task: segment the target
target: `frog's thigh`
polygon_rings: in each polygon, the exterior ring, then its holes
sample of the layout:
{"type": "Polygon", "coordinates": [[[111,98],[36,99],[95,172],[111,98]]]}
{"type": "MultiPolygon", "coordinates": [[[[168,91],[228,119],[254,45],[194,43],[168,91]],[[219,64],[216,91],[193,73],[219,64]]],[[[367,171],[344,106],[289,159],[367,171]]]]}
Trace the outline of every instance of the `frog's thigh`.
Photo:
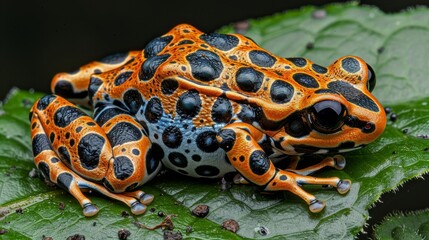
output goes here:
{"type": "Polygon", "coordinates": [[[270,191],[286,190],[291,192],[300,197],[309,204],[310,211],[317,212],[323,210],[325,204],[312,195],[303,190],[300,186],[305,184],[328,185],[335,187],[341,194],[346,193],[349,189],[351,184],[349,180],[341,180],[335,177],[329,178],[319,178],[307,176],[303,176],[292,172],[276,168],[268,157],[258,143],[262,133],[251,125],[243,123],[233,123],[220,130],[217,137],[220,147],[224,149],[231,163],[242,176],[249,181],[259,186],[263,186],[265,190],[270,191]]]}
{"type": "Polygon", "coordinates": [[[109,142],[103,131],[92,119],[70,103],[60,97],[53,95],[48,95],[36,102],[32,109],[31,115],[32,140],[34,157],[36,165],[47,179],[68,190],[79,202],[84,209],[84,216],[91,216],[97,213],[98,209],[92,205],[91,201],[83,195],[80,188],[90,188],[110,197],[121,201],[130,206],[133,213],[138,214],[143,213],[146,207],[138,202],[135,198],[111,193],[105,189],[102,185],[91,182],[94,181],[100,181],[106,174],[110,160],[113,160],[112,149],[109,142]],[[76,172],[80,174],[91,181],[81,178],[76,172]]]}
{"type": "MultiPolygon", "coordinates": [[[[52,149],[69,168],[89,180],[96,181],[101,181],[108,171],[109,163],[113,157],[112,148],[103,130],[96,124],[94,120],[68,101],[59,96],[49,95],[38,100],[32,108],[34,119],[37,123],[41,131],[48,137],[49,145],[52,149]]],[[[33,133],[33,147],[37,144],[33,133]]]]}
{"type": "Polygon", "coordinates": [[[105,133],[113,149],[114,160],[110,162],[109,168],[113,171],[108,171],[103,182],[106,187],[111,191],[120,192],[128,191],[139,186],[153,178],[161,168],[161,164],[160,159],[155,159],[152,149],[152,144],[146,133],[147,132],[138,121],[124,110],[112,105],[108,105],[96,109],[95,119],[105,133]]]}

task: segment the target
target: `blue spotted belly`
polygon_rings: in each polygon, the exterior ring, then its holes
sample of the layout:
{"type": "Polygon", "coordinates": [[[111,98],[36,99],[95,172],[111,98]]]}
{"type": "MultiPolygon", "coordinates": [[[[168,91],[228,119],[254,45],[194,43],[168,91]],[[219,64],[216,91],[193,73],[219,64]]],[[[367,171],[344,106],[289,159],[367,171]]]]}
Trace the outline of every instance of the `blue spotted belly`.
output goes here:
{"type": "Polygon", "coordinates": [[[220,148],[216,139],[216,135],[219,129],[225,125],[217,124],[212,126],[200,127],[195,127],[191,119],[174,118],[169,115],[164,113],[156,124],[149,124],[143,115],[137,115],[136,118],[147,123],[149,132],[148,134],[153,146],[153,150],[162,160],[164,166],[184,175],[193,177],[214,178],[219,178],[229,172],[234,172],[235,170],[227,159],[225,151],[220,148]]]}

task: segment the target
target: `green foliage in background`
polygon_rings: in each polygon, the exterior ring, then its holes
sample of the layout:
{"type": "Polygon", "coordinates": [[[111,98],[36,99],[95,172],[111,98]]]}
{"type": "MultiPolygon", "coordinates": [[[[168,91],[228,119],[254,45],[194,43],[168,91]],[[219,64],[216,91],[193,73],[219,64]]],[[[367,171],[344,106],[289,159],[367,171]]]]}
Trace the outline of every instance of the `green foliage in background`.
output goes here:
{"type": "Polygon", "coordinates": [[[386,217],[381,224],[376,227],[374,233],[375,239],[380,240],[390,239],[397,240],[406,240],[410,239],[417,240],[423,240],[429,238],[429,210],[413,212],[405,214],[399,213],[386,217]]]}

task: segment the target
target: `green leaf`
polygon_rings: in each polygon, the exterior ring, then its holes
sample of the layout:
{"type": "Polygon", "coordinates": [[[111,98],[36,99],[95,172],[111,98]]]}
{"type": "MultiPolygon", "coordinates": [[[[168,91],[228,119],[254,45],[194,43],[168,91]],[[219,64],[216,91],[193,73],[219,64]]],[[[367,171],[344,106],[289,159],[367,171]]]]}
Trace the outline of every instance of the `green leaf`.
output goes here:
{"type": "MultiPolygon", "coordinates": [[[[383,135],[375,142],[363,149],[346,154],[347,165],[343,171],[323,170],[315,176],[335,176],[352,179],[353,184],[349,193],[343,196],[338,194],[335,190],[314,188],[308,189],[320,199],[327,201],[327,209],[318,214],[311,214],[304,202],[290,193],[263,194],[251,186],[234,185],[230,190],[221,191],[218,182],[189,179],[168,173],[141,187],[144,191],[155,194],[155,199],[149,208],[155,208],[154,212],[149,211],[143,216],[121,217],[123,211],[130,211],[124,204],[94,194],[90,196],[101,210],[97,216],[90,218],[83,217],[81,207],[69,194],[60,189],[49,187],[40,178],[31,178],[28,174],[34,167],[28,121],[28,111],[31,105],[41,94],[22,91],[13,91],[0,110],[0,229],[8,230],[6,234],[1,235],[1,239],[39,239],[44,235],[60,240],[75,234],[84,234],[88,239],[117,238],[117,231],[123,228],[130,230],[132,239],[161,238],[162,230],[138,229],[132,222],[138,221],[150,226],[158,224],[164,219],[158,216],[158,211],[177,215],[173,220],[176,230],[191,239],[230,239],[253,238],[276,239],[352,239],[362,228],[368,216],[368,209],[382,193],[396,188],[400,184],[429,170],[429,141],[422,138],[429,134],[428,107],[429,97],[424,93],[429,87],[429,81],[423,78],[429,75],[429,68],[425,67],[429,54],[429,46],[425,41],[428,37],[429,10],[425,8],[415,9],[400,13],[387,15],[372,7],[350,3],[325,6],[326,17],[320,19],[312,17],[316,9],[308,7],[256,20],[249,20],[251,26],[246,34],[268,50],[285,57],[305,56],[322,65],[328,65],[341,55],[359,55],[372,65],[377,74],[377,85],[374,93],[385,106],[391,107],[398,116],[395,122],[390,121],[383,135]],[[199,204],[210,205],[210,214],[202,219],[192,216],[189,211],[199,204]],[[239,223],[240,229],[237,234],[221,229],[222,221],[232,218],[239,223]],[[270,233],[264,237],[256,230],[264,226],[270,233]],[[193,233],[185,233],[188,226],[193,228],[193,233]],[[66,205],[63,211],[59,209],[59,203],[66,205]],[[305,48],[311,42],[314,48],[305,48]],[[24,211],[20,214],[15,211],[20,208],[24,211]]],[[[233,30],[230,26],[220,30],[224,32],[233,30]]]]}
{"type": "Polygon", "coordinates": [[[376,226],[374,233],[375,239],[382,240],[388,239],[401,240],[413,239],[417,240],[421,239],[421,240],[429,238],[429,210],[422,211],[412,212],[405,214],[399,213],[386,217],[380,225],[376,226]]]}

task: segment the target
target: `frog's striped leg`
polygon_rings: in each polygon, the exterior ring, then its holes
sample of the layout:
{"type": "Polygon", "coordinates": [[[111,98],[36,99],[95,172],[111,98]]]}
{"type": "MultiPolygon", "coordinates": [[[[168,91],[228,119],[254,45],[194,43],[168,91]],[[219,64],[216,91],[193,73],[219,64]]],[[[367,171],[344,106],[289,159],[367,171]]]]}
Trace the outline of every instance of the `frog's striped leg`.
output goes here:
{"type": "MultiPolygon", "coordinates": [[[[48,95],[36,102],[32,109],[31,120],[33,151],[36,165],[47,179],[66,189],[76,198],[83,208],[84,216],[93,216],[99,211],[82,192],[81,189],[89,188],[105,195],[123,202],[129,206],[134,214],[143,214],[147,207],[135,199],[137,198],[142,202],[149,202],[153,196],[137,191],[126,195],[113,193],[107,190],[108,187],[93,182],[102,182],[106,184],[106,177],[114,175],[117,179],[115,187],[119,189],[135,187],[139,181],[131,175],[139,171],[133,171],[129,178],[123,179],[122,185],[117,183],[129,173],[130,165],[114,157],[111,145],[102,129],[88,116],[69,102],[58,96],[48,95]]],[[[140,172],[136,175],[141,176],[140,172]]],[[[127,134],[126,130],[123,134],[127,134]]]]}
{"type": "MultiPolygon", "coordinates": [[[[311,174],[323,168],[328,167],[332,167],[338,170],[340,170],[344,169],[345,165],[345,158],[341,155],[336,155],[332,157],[330,156],[325,158],[320,162],[311,166],[304,168],[300,169],[296,169],[301,157],[299,156],[294,156],[290,157],[292,158],[290,163],[287,169],[283,169],[286,171],[289,171],[297,174],[306,176],[311,174]]],[[[239,174],[238,173],[235,177],[234,175],[233,182],[236,184],[249,184],[249,182],[239,174]]]]}
{"type": "Polygon", "coordinates": [[[293,172],[300,175],[309,175],[323,168],[328,167],[332,167],[338,170],[340,170],[344,169],[346,163],[345,158],[341,155],[336,155],[332,157],[330,156],[325,158],[320,162],[311,166],[305,168],[299,169],[297,169],[298,162],[299,162],[301,157],[299,156],[293,156],[290,164],[287,169],[284,170],[288,171],[293,172]]]}
{"type": "MultiPolygon", "coordinates": [[[[128,111],[120,108],[115,105],[107,105],[99,104],[95,110],[95,114],[94,119],[103,130],[112,146],[113,154],[115,157],[115,162],[120,162],[122,168],[117,171],[112,171],[108,172],[103,182],[106,187],[111,191],[128,193],[123,193],[138,198],[144,202],[152,201],[153,196],[149,194],[144,194],[140,191],[135,192],[127,192],[129,191],[145,183],[154,177],[162,167],[161,161],[156,152],[160,147],[151,143],[147,135],[148,130],[145,123],[137,121],[128,111]],[[127,179],[128,185],[123,185],[125,177],[127,179]]],[[[114,163],[110,168],[117,169],[117,167],[114,163]]]]}
{"type": "Polygon", "coordinates": [[[69,99],[72,103],[81,105],[86,107],[91,108],[88,97],[88,91],[91,75],[97,74],[115,69],[128,63],[141,54],[141,51],[131,51],[124,53],[116,54],[100,59],[100,60],[91,62],[81,67],[75,71],[67,73],[59,73],[55,75],[51,83],[51,91],[55,94],[63,97],[69,99]]]}
{"type": "Polygon", "coordinates": [[[242,176],[249,181],[257,185],[264,187],[264,190],[271,191],[287,190],[302,198],[309,206],[310,211],[315,212],[320,212],[325,207],[325,203],[321,202],[314,196],[308,193],[300,187],[305,184],[329,185],[337,188],[338,192],[341,194],[347,193],[350,188],[351,182],[348,180],[342,180],[336,177],[326,178],[319,178],[307,176],[303,176],[292,172],[276,168],[259,145],[257,139],[260,139],[262,133],[251,125],[244,123],[234,123],[226,126],[220,130],[217,137],[220,147],[226,151],[227,156],[231,163],[242,176]]]}

